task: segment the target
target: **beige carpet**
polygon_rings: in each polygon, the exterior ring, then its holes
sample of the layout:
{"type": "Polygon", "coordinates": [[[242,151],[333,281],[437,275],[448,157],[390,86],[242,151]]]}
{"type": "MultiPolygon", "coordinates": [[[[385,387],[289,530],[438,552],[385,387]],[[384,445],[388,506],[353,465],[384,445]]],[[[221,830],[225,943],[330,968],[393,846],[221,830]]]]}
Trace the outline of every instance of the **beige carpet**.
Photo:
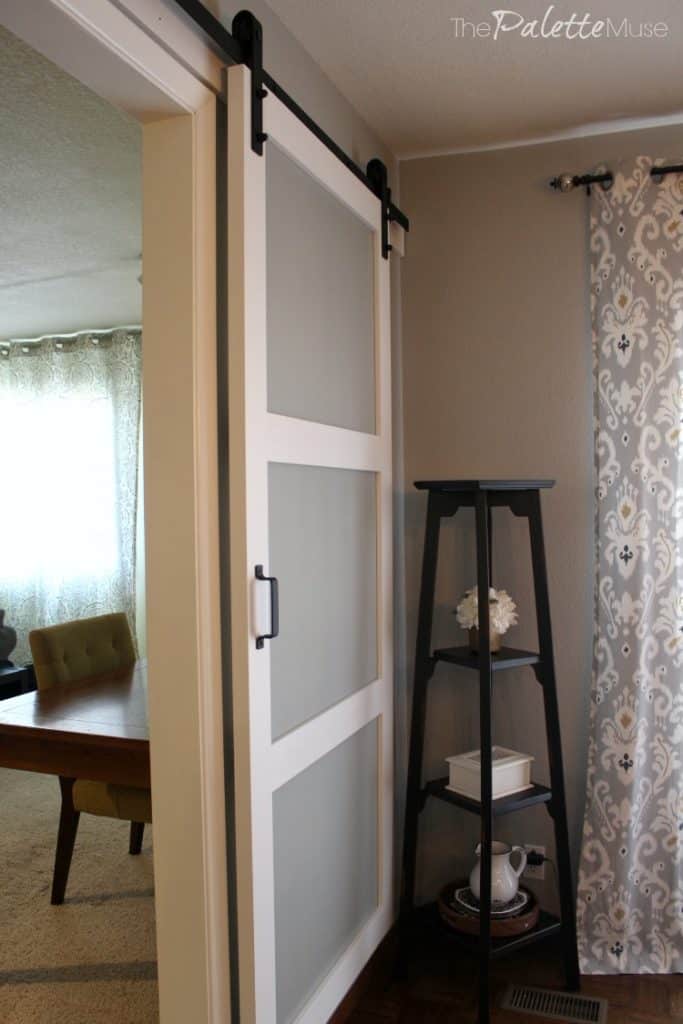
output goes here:
{"type": "Polygon", "coordinates": [[[151,826],[146,827],[142,854],[135,858],[128,855],[128,824],[82,814],[64,905],[53,908],[49,900],[60,801],[58,780],[52,777],[0,769],[0,1022],[9,1024],[154,1024],[158,1019],[155,950],[151,826]]]}

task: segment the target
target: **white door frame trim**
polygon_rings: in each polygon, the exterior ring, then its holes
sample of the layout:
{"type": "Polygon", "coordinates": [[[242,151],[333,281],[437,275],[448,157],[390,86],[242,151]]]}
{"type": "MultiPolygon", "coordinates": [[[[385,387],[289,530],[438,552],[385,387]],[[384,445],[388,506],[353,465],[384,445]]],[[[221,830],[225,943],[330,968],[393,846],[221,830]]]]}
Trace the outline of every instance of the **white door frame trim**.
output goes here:
{"type": "Polygon", "coordinates": [[[144,24],[142,13],[150,23],[152,16],[152,0],[136,0],[135,16],[123,9],[118,0],[31,0],[30,5],[18,0],[0,0],[0,22],[34,48],[112,103],[123,108],[143,122],[165,116],[198,112],[211,95],[220,93],[219,58],[206,46],[207,60],[197,72],[187,65],[186,49],[191,48],[193,58],[197,56],[199,35],[178,18],[170,20],[167,9],[162,31],[154,32],[144,24]],[[121,61],[127,66],[127,74],[132,76],[132,88],[126,90],[120,79],[121,61]]]}
{"type": "Polygon", "coordinates": [[[163,46],[143,21],[150,20],[159,0],[136,0],[136,18],[126,12],[124,0],[0,0],[0,23],[98,93],[144,123],[145,176],[154,175],[160,198],[145,218],[144,321],[146,353],[144,377],[145,399],[146,532],[150,728],[154,801],[155,865],[160,1011],[162,1024],[224,1024],[230,1020],[225,836],[217,456],[216,297],[216,95],[221,77],[218,59],[180,18],[165,21],[163,46]],[[162,264],[163,241],[180,242],[173,268],[162,264]],[[182,60],[190,33],[193,59],[202,65],[196,73],[182,60]],[[180,430],[181,444],[171,443],[163,431],[180,430]],[[169,167],[163,156],[171,153],[181,164],[169,167]],[[164,360],[173,365],[160,380],[164,360]]]}

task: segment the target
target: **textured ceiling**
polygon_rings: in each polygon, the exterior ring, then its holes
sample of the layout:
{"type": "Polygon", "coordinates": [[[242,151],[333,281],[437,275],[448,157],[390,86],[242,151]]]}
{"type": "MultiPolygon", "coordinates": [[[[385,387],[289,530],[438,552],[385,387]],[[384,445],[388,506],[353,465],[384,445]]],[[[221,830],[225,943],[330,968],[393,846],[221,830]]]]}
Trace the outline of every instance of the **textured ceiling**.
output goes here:
{"type": "Polygon", "coordinates": [[[141,288],[137,279],[141,272],[141,126],[27,46],[0,26],[0,227],[0,340],[141,322],[141,288]]]}
{"type": "MultiPolygon", "coordinates": [[[[653,117],[683,112],[683,3],[678,0],[598,0],[582,3],[568,0],[550,5],[543,0],[512,0],[503,4],[477,0],[270,0],[270,6],[387,145],[402,157],[450,148],[468,148],[535,138],[615,119],[653,117]],[[641,22],[667,22],[667,38],[625,38],[621,35],[583,40],[522,38],[520,30],[501,33],[497,41],[487,38],[455,37],[453,18],[496,24],[491,11],[504,8],[529,19],[540,19],[552,5],[549,22],[589,13],[592,21],[610,18],[618,31],[625,17],[631,20],[631,31],[638,32],[641,22]]],[[[506,15],[505,26],[517,21],[513,15],[506,15]]]]}

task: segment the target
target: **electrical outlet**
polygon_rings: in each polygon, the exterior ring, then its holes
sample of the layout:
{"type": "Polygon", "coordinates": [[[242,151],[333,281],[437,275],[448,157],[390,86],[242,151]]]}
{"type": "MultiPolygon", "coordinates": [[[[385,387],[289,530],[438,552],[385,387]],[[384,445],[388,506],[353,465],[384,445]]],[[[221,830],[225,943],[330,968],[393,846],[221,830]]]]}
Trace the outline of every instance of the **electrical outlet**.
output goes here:
{"type": "MultiPolygon", "coordinates": [[[[545,862],[540,865],[532,865],[528,864],[523,873],[523,877],[531,879],[543,880],[545,877],[545,862]]],[[[546,851],[546,847],[536,844],[524,844],[524,848],[528,854],[532,852],[545,856],[546,851]]]]}

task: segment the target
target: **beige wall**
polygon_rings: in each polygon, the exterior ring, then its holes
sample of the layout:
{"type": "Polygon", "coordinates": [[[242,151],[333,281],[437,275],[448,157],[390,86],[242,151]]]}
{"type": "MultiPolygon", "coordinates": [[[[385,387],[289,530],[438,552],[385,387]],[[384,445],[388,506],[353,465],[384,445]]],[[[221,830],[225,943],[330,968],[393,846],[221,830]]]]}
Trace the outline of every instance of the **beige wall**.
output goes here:
{"type": "MultiPolygon", "coordinates": [[[[613,169],[619,159],[643,153],[680,160],[683,155],[683,130],[670,128],[474,154],[409,161],[401,164],[401,201],[412,223],[403,269],[403,350],[409,662],[411,666],[426,499],[410,486],[418,478],[554,477],[557,486],[543,497],[571,835],[576,858],[582,823],[591,659],[592,605],[592,397],[587,275],[587,201],[583,191],[559,196],[546,183],[556,172],[586,170],[603,160],[613,169]]],[[[476,681],[465,671],[440,665],[432,683],[426,763],[429,778],[444,773],[443,757],[477,746],[476,681]]],[[[419,896],[424,899],[471,861],[476,838],[475,823],[468,815],[432,801],[424,813],[418,877],[419,896]]],[[[527,668],[495,680],[495,742],[535,754],[538,780],[548,780],[540,689],[527,668]]],[[[535,646],[526,525],[500,510],[494,514],[494,583],[511,591],[520,606],[520,624],[510,636],[515,646],[535,646]]],[[[463,512],[444,531],[434,636],[436,646],[457,642],[462,635],[451,613],[464,587],[474,584],[472,513],[463,512]]],[[[498,837],[552,845],[549,817],[538,807],[504,820],[497,830],[498,837]]]]}

